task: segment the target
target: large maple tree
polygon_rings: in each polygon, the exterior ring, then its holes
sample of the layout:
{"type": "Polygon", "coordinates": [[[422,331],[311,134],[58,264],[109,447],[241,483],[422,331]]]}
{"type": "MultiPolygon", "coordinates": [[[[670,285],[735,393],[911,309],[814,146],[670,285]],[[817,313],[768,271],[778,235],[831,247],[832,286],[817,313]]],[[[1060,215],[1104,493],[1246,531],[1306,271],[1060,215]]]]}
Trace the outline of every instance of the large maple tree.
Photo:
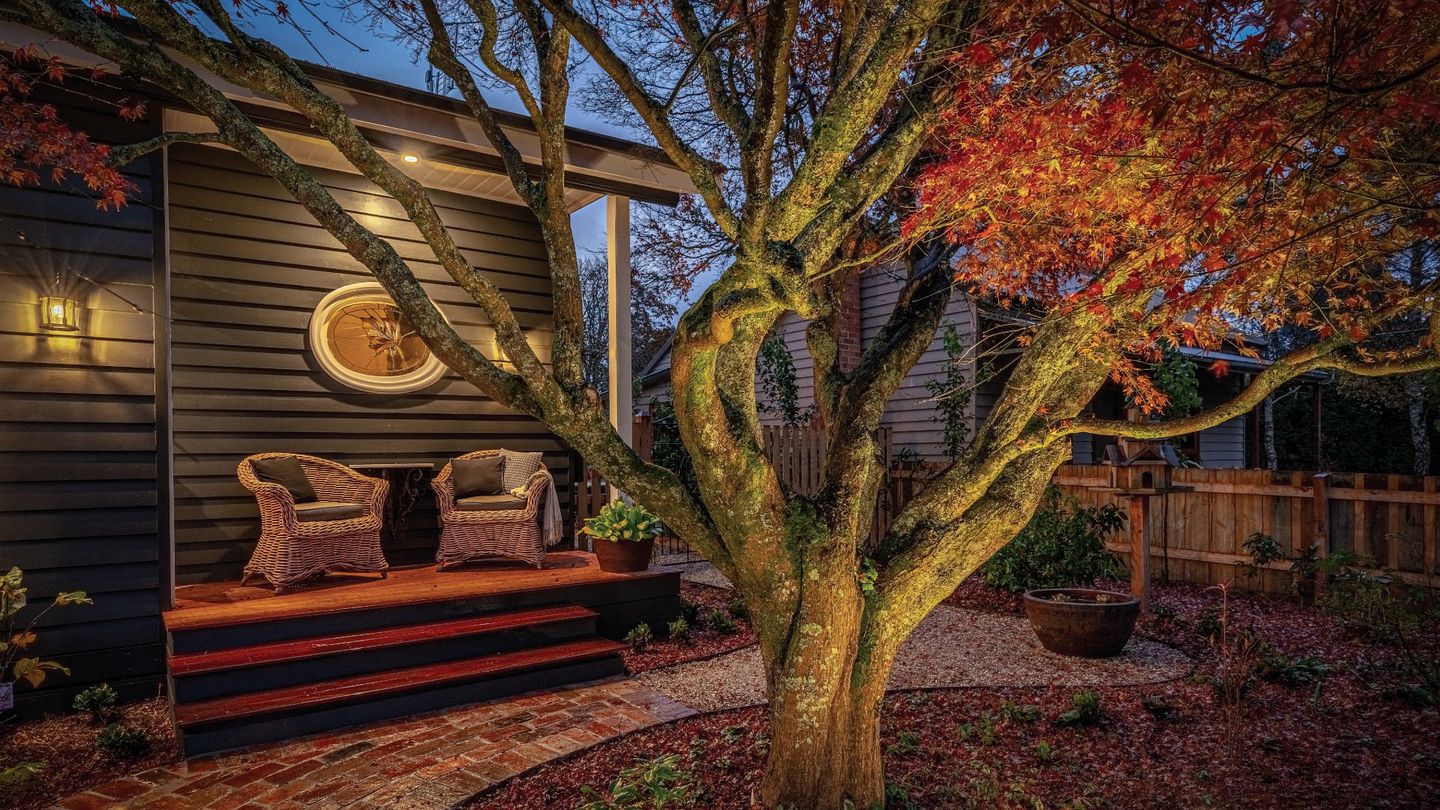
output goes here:
{"type": "Polygon", "coordinates": [[[180,139],[224,143],[270,173],[387,288],[438,357],[495,400],[541,419],[620,487],[653,509],[737,585],[755,620],[766,670],[772,734],[762,805],[827,809],[883,803],[878,717],[886,679],[901,644],[928,612],[1024,525],[1076,433],[1161,437],[1205,429],[1253,407],[1284,382],[1319,368],[1377,375],[1437,368],[1436,282],[1401,284],[1390,270],[1393,255],[1436,236],[1440,7],[1436,0],[989,2],[985,0],[408,0],[370,4],[453,80],[543,231],[555,295],[553,354],[548,365],[526,342],[504,296],[461,254],[423,189],[376,152],[338,104],[317,90],[293,58],[246,26],[247,15],[286,16],[283,5],[249,0],[19,0],[0,14],[74,44],[191,105],[215,125],[213,134],[176,133],[112,151],[89,142],[25,96],[34,81],[60,81],[66,69],[36,48],[11,55],[0,71],[0,170],[25,183],[36,165],[79,174],[110,203],[125,193],[116,165],[180,139]],[[582,374],[583,329],[578,260],[564,199],[565,115],[574,60],[583,54],[603,75],[599,96],[619,104],[696,185],[698,218],[727,267],[679,321],[672,361],[675,412],[699,488],[638,457],[617,437],[582,374]],[[885,473],[874,441],[887,401],[931,342],[957,279],[975,294],[1024,309],[1029,322],[1003,392],[969,445],[872,543],[873,502],[885,473]],[[357,170],[401,203],[438,260],[489,318],[514,370],[501,368],[455,335],[392,247],[348,216],[306,168],[295,163],[217,89],[215,77],[271,96],[292,107],[357,170]],[[1302,327],[1315,337],[1257,374],[1232,401],[1181,419],[1140,423],[1089,418],[1085,404],[1112,377],[1144,408],[1164,404],[1140,362],[1168,345],[1217,346],[1236,332],[1302,327]],[[809,320],[818,416],[829,438],[825,484],[813,498],[785,490],[764,455],[755,399],[756,351],[780,317],[792,311],[809,320]],[[907,279],[892,313],[852,369],[837,352],[838,304],[845,276],[874,261],[892,261],[907,279]],[[542,149],[538,171],[530,171],[510,142],[487,96],[497,86],[524,104],[542,149]],[[1366,339],[1402,316],[1424,324],[1406,345],[1366,339]]]}

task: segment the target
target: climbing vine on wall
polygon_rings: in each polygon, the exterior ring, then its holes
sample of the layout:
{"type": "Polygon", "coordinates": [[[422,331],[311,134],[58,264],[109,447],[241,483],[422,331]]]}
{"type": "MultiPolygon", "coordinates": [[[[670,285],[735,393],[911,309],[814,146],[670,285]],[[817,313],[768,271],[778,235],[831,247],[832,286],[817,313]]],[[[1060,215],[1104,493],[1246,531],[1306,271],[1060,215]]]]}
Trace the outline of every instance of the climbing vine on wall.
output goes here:
{"type": "Polygon", "coordinates": [[[942,425],[942,446],[951,459],[957,458],[968,442],[970,430],[968,410],[973,390],[966,382],[961,361],[965,351],[964,343],[954,324],[948,324],[943,334],[943,344],[947,357],[944,375],[928,380],[925,384],[935,403],[935,415],[931,418],[942,425]]]}
{"type": "Polygon", "coordinates": [[[813,408],[800,409],[799,404],[799,390],[796,372],[792,357],[782,336],[772,335],[762,343],[757,360],[757,377],[764,395],[759,405],[759,410],[764,413],[777,414],[784,424],[791,426],[803,425],[809,421],[813,408]]]}

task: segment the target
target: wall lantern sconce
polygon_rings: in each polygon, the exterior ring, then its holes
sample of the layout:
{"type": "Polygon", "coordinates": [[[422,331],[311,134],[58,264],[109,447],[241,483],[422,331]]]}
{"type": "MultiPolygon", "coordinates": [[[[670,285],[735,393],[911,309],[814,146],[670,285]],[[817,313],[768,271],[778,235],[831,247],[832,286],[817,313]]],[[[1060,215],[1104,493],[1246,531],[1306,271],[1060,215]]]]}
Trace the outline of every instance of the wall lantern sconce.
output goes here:
{"type": "Polygon", "coordinates": [[[78,316],[79,304],[75,299],[57,295],[47,295],[40,298],[42,328],[53,331],[74,332],[79,330],[78,316]]]}

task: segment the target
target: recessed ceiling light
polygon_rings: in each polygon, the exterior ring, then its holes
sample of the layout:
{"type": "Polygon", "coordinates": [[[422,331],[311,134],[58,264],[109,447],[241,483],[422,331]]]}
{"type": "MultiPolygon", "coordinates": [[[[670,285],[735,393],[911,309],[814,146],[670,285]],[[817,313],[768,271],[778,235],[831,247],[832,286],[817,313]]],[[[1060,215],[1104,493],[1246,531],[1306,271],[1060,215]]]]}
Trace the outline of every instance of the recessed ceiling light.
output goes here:
{"type": "Polygon", "coordinates": [[[413,164],[419,162],[419,157],[415,155],[411,154],[405,154],[401,156],[404,162],[413,164]]]}

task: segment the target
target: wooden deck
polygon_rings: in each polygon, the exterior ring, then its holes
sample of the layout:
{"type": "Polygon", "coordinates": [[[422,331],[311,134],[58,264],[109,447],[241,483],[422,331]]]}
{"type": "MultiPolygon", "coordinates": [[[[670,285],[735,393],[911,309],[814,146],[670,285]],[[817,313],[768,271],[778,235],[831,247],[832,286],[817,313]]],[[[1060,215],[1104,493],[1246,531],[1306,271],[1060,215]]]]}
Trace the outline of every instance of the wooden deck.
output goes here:
{"type": "Polygon", "coordinates": [[[590,553],[570,551],[550,554],[541,570],[517,562],[489,561],[438,572],[431,565],[391,570],[389,578],[336,573],[277,595],[268,586],[240,586],[238,582],[185,586],[177,589],[177,607],[165,613],[170,693],[183,752],[192,756],[450,707],[524,691],[611,676],[624,671],[617,639],[642,621],[659,628],[680,613],[679,571],[654,570],[632,574],[603,573],[590,553]]]}
{"type": "Polygon", "coordinates": [[[674,577],[673,573],[655,570],[630,575],[601,572],[592,553],[576,551],[548,553],[542,570],[512,560],[481,561],[439,572],[431,565],[392,569],[385,580],[370,574],[332,574],[295,587],[280,596],[263,583],[241,586],[235,581],[179,586],[176,590],[176,606],[162,615],[166,630],[172,632],[270,621],[298,616],[319,616],[389,607],[517,595],[542,591],[567,590],[596,585],[610,585],[617,594],[652,579],[674,577]]]}

